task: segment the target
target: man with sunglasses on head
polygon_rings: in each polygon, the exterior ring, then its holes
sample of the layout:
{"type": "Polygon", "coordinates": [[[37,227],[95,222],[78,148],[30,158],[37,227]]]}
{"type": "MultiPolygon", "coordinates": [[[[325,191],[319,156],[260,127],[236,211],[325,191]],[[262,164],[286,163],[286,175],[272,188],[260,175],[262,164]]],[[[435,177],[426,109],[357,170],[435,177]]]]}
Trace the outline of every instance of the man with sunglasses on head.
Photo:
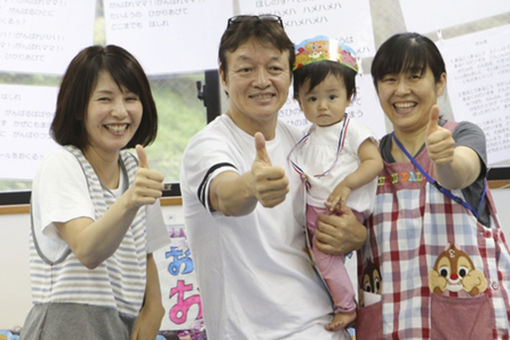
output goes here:
{"type": "MultiPolygon", "coordinates": [[[[296,340],[333,340],[350,338],[345,331],[329,332],[324,326],[331,321],[332,304],[327,292],[314,270],[305,250],[304,225],[304,189],[299,175],[289,167],[286,157],[301,135],[300,131],[278,120],[278,112],[287,100],[292,77],[291,68],[294,62],[294,46],[284,31],[281,18],[273,15],[239,16],[230,18],[220,43],[219,54],[219,73],[223,87],[229,98],[229,108],[190,140],[182,159],[181,184],[185,224],[196,269],[208,339],[213,340],[289,339],[296,340]]],[[[349,233],[352,243],[339,246],[334,250],[346,253],[361,246],[366,236],[365,229],[356,219],[351,211],[341,216],[321,216],[318,223],[317,237],[319,249],[326,251],[336,233],[349,233]]]]}

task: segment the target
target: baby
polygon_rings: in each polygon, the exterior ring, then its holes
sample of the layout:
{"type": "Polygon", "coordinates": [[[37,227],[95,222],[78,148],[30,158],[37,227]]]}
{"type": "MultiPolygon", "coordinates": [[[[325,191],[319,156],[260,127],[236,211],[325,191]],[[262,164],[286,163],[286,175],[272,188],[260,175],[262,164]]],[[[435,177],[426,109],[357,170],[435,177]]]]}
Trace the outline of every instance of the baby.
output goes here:
{"type": "Polygon", "coordinates": [[[333,331],[344,328],[356,319],[356,302],[354,289],[344,265],[344,256],[333,256],[322,253],[316,247],[314,237],[318,214],[341,214],[350,208],[362,224],[371,212],[376,190],[376,178],[383,166],[375,135],[370,130],[348,116],[345,112],[356,92],[355,77],[359,69],[352,49],[328,37],[318,36],[296,46],[296,59],[294,67],[294,96],[307,119],[313,124],[308,131],[295,146],[289,154],[289,160],[294,168],[301,174],[307,189],[306,210],[307,228],[311,241],[312,253],[318,269],[330,291],[335,307],[335,312],[332,322],[326,325],[326,329],[333,331]]]}

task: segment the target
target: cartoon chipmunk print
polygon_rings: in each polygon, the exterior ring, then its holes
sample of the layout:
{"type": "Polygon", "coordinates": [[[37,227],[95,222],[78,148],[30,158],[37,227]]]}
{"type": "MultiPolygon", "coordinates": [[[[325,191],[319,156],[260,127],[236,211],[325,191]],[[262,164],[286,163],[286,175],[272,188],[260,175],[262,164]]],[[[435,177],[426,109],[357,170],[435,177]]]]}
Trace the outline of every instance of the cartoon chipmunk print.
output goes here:
{"type": "Polygon", "coordinates": [[[453,292],[459,292],[463,290],[474,296],[484,292],[487,287],[487,281],[482,271],[475,269],[472,261],[468,255],[463,251],[456,248],[454,244],[450,244],[449,248],[439,254],[433,269],[429,271],[429,287],[432,292],[440,295],[446,290],[453,292]]]}
{"type": "Polygon", "coordinates": [[[359,295],[359,305],[364,307],[364,292],[372,293],[377,294],[382,294],[382,280],[380,272],[379,267],[370,261],[368,261],[363,273],[359,295]]]}

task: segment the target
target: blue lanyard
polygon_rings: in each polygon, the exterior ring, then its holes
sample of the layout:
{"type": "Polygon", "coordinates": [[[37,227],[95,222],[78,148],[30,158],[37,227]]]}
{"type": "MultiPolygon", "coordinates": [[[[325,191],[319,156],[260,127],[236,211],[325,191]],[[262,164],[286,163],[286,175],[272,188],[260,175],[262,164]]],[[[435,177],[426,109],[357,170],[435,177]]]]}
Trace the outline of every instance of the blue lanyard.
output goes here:
{"type": "Polygon", "coordinates": [[[478,209],[476,210],[468,203],[459,197],[453,194],[448,190],[443,187],[422,168],[419,164],[408,152],[404,147],[398,140],[393,131],[391,136],[397,145],[404,153],[412,163],[425,177],[425,178],[441,192],[448,197],[471,211],[477,219],[481,208],[485,198],[487,185],[486,180],[483,191],[481,199],[478,206],[478,209]]]}

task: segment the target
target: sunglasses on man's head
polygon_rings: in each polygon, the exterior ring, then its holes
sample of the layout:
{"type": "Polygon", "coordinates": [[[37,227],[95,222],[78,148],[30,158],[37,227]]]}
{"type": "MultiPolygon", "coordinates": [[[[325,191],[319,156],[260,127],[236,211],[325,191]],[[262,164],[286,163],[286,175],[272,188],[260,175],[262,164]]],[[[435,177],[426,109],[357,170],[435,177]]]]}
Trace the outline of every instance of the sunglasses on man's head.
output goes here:
{"type": "Polygon", "coordinates": [[[260,15],[242,15],[234,16],[228,19],[227,27],[228,29],[231,25],[240,23],[244,21],[253,20],[264,21],[277,22],[283,29],[283,23],[281,17],[280,17],[276,15],[267,14],[264,14],[260,15]]]}

